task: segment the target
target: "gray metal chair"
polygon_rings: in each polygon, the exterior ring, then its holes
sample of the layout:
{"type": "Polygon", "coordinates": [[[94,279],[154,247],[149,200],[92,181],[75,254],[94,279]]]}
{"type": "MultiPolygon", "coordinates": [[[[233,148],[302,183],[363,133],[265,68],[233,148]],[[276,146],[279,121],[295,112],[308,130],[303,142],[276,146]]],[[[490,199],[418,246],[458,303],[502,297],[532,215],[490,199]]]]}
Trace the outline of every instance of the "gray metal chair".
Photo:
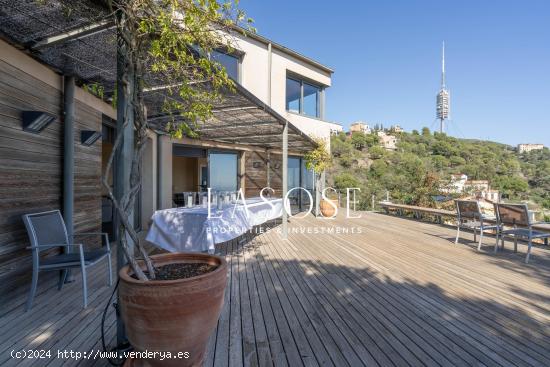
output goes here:
{"type": "Polygon", "coordinates": [[[498,227],[497,242],[494,251],[497,252],[498,248],[498,235],[501,239],[501,248],[504,249],[504,240],[506,236],[513,236],[514,240],[514,251],[517,252],[517,248],[518,238],[523,238],[528,240],[528,248],[525,262],[528,263],[529,261],[533,239],[545,239],[545,243],[548,243],[549,233],[534,230],[532,225],[543,224],[550,224],[546,222],[532,222],[530,217],[528,208],[526,204],[499,204],[495,203],[494,205],[498,223],[498,227]],[[505,226],[510,227],[505,230],[505,226]]]}
{"type": "MultiPolygon", "coordinates": [[[[477,250],[481,250],[482,241],[485,230],[493,229],[497,230],[497,224],[488,224],[488,220],[493,219],[492,217],[486,216],[482,213],[478,202],[473,200],[455,200],[457,211],[457,233],[455,243],[458,243],[461,228],[467,228],[473,230],[474,236],[474,243],[476,240],[476,231],[479,230],[480,236],[477,250]]],[[[498,243],[498,236],[497,241],[498,243]]]]}
{"type": "Polygon", "coordinates": [[[101,236],[103,244],[101,248],[90,251],[84,251],[82,244],[76,244],[70,243],[64,221],[59,210],[23,215],[23,219],[30,239],[31,246],[27,248],[32,250],[33,260],[33,269],[31,289],[27,305],[27,310],[31,309],[37,286],[39,271],[62,270],[62,275],[59,280],[58,289],[61,289],[66,280],[69,268],[80,268],[82,276],[84,309],[87,307],[87,292],[86,269],[103,259],[107,259],[108,263],[109,277],[109,286],[112,286],[112,267],[110,245],[107,233],[82,233],[74,234],[74,237],[79,236],[86,236],[97,235],[101,236]],[[63,251],[59,254],[50,256],[43,258],[39,257],[41,252],[53,248],[57,248],[63,251]],[[65,251],[75,247],[77,252],[65,251]]]}

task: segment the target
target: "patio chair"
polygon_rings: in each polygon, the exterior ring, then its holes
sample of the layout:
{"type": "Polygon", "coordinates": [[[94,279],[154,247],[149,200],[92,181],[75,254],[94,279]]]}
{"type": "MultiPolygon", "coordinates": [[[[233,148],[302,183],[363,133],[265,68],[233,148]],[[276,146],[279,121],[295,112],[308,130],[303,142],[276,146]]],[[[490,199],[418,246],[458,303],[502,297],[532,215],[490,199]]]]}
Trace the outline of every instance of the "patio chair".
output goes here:
{"type": "Polygon", "coordinates": [[[73,236],[85,236],[100,235],[104,246],[99,249],[84,252],[83,245],[70,243],[64,221],[59,210],[23,215],[23,220],[25,224],[31,245],[28,249],[32,249],[33,261],[33,269],[31,289],[27,304],[27,311],[31,309],[37,286],[39,271],[45,271],[58,270],[62,271],[58,286],[59,291],[66,280],[69,268],[81,268],[83,287],[83,298],[84,308],[87,308],[87,292],[86,269],[102,260],[107,258],[109,275],[109,286],[112,286],[112,269],[110,245],[107,233],[78,233],[73,236]],[[53,248],[61,249],[61,253],[43,258],[40,257],[41,252],[53,248]],[[66,251],[75,248],[79,251],[74,252],[66,251]]]}
{"type": "Polygon", "coordinates": [[[518,238],[523,238],[528,240],[528,248],[525,263],[529,262],[532,244],[532,239],[545,239],[545,243],[547,244],[550,233],[534,230],[532,226],[539,224],[550,224],[546,222],[532,222],[529,213],[528,208],[526,204],[505,204],[495,203],[494,206],[499,228],[497,236],[497,242],[494,251],[497,252],[498,248],[498,236],[500,236],[502,250],[504,247],[504,241],[506,236],[513,236],[514,240],[514,251],[517,252],[517,248],[518,238]],[[505,226],[512,228],[505,229],[505,226]]]}
{"type": "Polygon", "coordinates": [[[482,213],[478,202],[470,200],[455,200],[457,211],[457,232],[455,241],[455,245],[458,242],[461,228],[467,228],[473,230],[474,238],[474,242],[476,242],[476,230],[479,230],[480,236],[477,249],[480,251],[485,230],[493,229],[497,230],[497,224],[488,224],[488,220],[493,219],[492,217],[486,216],[482,213]]]}

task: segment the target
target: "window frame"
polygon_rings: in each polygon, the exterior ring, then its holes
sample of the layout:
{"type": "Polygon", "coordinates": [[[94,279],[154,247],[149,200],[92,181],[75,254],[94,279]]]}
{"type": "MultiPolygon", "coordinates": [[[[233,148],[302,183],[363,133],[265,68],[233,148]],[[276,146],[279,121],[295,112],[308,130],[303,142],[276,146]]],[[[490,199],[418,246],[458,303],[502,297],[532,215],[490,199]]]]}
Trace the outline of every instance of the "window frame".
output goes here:
{"type": "Polygon", "coordinates": [[[301,115],[306,117],[323,120],[324,118],[324,98],[325,86],[319,83],[295,74],[291,73],[287,73],[285,80],[285,108],[287,112],[301,115]],[[304,83],[315,88],[318,88],[317,96],[316,111],[316,116],[309,115],[304,112],[304,83]],[[300,85],[299,112],[292,111],[288,109],[287,82],[289,79],[293,81],[298,82],[300,85]]]}
{"type": "MultiPolygon", "coordinates": [[[[237,80],[234,80],[240,84],[242,83],[242,62],[244,57],[244,53],[236,50],[233,50],[233,52],[228,52],[227,50],[221,49],[214,49],[213,52],[215,52],[226,55],[227,56],[235,58],[237,61],[237,80]]],[[[210,54],[210,58],[217,62],[221,64],[221,63],[213,58],[212,51],[210,54]]],[[[222,63],[222,65],[226,70],[227,73],[227,68],[222,63]]]]}

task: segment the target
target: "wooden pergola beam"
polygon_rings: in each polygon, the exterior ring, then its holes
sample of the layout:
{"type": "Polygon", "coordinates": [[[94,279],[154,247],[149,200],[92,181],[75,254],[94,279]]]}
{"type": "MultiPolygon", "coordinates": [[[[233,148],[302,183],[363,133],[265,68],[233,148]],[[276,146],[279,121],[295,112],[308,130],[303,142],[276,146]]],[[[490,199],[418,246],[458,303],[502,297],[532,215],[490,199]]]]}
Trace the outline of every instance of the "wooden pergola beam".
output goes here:
{"type": "Polygon", "coordinates": [[[78,28],[64,32],[51,36],[46,37],[37,41],[29,47],[34,50],[39,50],[47,47],[51,47],[58,44],[92,35],[107,30],[112,29],[116,27],[115,22],[111,20],[104,20],[99,22],[91,24],[78,28]]]}

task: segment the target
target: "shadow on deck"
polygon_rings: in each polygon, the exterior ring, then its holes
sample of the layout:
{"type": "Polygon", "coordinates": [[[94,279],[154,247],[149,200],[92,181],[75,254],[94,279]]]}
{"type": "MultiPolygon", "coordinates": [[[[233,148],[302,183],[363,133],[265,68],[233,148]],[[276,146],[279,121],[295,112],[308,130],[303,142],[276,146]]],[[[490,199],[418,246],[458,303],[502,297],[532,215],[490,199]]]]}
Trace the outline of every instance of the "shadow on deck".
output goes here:
{"type": "MultiPolygon", "coordinates": [[[[465,234],[463,243],[455,245],[448,238],[454,239],[453,230],[443,226],[369,213],[358,219],[319,220],[312,217],[291,220],[289,240],[282,240],[276,229],[257,236],[246,245],[233,242],[219,247],[220,254],[226,257],[230,271],[224,306],[216,331],[210,340],[206,366],[290,366],[313,365],[355,366],[427,365],[550,366],[550,283],[550,253],[541,247],[534,250],[531,265],[523,264],[524,246],[520,245],[519,255],[508,251],[494,255],[492,249],[493,239],[487,238],[481,253],[469,241],[471,235],[465,234]]],[[[17,365],[9,354],[12,349],[68,349],[86,351],[99,348],[99,317],[111,290],[105,286],[105,275],[95,272],[90,287],[90,309],[82,310],[78,280],[59,293],[55,289],[55,280],[51,279],[52,287],[41,283],[42,294],[36,299],[35,307],[28,315],[22,311],[26,289],[3,304],[0,331],[4,335],[0,349],[0,364],[17,365]]],[[[25,360],[21,365],[108,365],[105,361],[52,359],[45,360],[25,360]]],[[[111,312],[108,327],[111,340],[114,334],[114,316],[111,312]]]]}

